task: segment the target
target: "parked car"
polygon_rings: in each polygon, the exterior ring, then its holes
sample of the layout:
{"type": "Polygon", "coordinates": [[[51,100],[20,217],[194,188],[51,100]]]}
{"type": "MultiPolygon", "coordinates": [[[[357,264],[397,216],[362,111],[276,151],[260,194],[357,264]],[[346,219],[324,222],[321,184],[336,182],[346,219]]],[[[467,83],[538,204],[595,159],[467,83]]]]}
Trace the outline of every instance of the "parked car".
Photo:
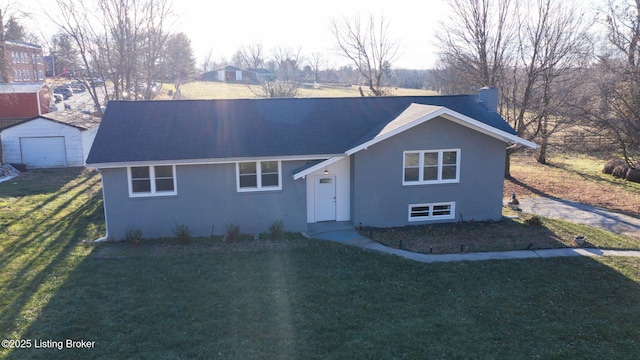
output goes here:
{"type": "Polygon", "coordinates": [[[70,86],[65,85],[61,85],[54,88],[53,91],[54,94],[58,94],[62,95],[64,100],[65,100],[72,96],[73,95],[73,91],[70,86]]]}
{"type": "Polygon", "coordinates": [[[94,86],[100,86],[104,85],[104,81],[102,79],[98,78],[91,78],[93,79],[89,79],[89,83],[94,86]]]}
{"type": "Polygon", "coordinates": [[[78,93],[86,91],[86,86],[83,82],[76,80],[77,81],[70,82],[68,85],[72,90],[74,93],[78,93]]]}

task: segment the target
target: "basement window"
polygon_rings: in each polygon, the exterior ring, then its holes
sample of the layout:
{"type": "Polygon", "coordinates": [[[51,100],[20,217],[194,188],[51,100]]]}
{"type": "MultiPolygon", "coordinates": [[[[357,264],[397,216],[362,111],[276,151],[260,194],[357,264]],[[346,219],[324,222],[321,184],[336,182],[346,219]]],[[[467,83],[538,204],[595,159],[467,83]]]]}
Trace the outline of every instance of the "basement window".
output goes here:
{"type": "Polygon", "coordinates": [[[410,222],[421,221],[446,220],[455,218],[455,202],[448,202],[444,203],[416,204],[409,205],[409,217],[408,219],[410,222]]]}

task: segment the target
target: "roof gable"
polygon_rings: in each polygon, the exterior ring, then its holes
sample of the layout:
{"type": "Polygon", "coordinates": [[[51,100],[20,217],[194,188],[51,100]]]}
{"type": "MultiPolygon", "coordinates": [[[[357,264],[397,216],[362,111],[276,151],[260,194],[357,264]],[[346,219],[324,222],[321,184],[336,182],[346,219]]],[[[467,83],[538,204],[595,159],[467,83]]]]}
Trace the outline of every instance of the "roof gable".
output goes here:
{"type": "Polygon", "coordinates": [[[506,142],[518,143],[529,147],[536,148],[536,144],[522,139],[510,132],[506,132],[456,112],[445,107],[413,103],[397,117],[388,123],[370,139],[361,139],[361,142],[345,152],[348,156],[367,147],[377,143],[432,119],[439,117],[443,117],[449,120],[483,133],[506,142]]]}
{"type": "Polygon", "coordinates": [[[332,156],[341,154],[377,137],[389,134],[412,121],[427,109],[445,108],[451,110],[451,114],[461,114],[487,126],[515,136],[515,132],[497,113],[486,111],[475,95],[451,96],[332,98],[253,99],[110,102],[87,160],[88,164],[111,164],[159,161],[165,162],[191,160],[206,160],[245,158],[301,156],[332,156]],[[421,104],[429,107],[412,108],[411,104],[421,104]]]}
{"type": "Polygon", "coordinates": [[[53,112],[34,117],[32,117],[6,127],[3,130],[22,125],[35,120],[39,120],[50,121],[79,129],[81,131],[89,130],[100,124],[100,118],[90,115],[75,111],[64,110],[64,111],[53,112]]]}

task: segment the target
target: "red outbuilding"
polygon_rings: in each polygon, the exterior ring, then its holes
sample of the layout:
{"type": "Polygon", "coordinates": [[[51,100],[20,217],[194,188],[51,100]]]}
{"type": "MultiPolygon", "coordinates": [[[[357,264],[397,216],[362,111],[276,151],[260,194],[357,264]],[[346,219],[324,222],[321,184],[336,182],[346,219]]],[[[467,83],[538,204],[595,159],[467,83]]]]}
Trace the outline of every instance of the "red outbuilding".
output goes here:
{"type": "Polygon", "coordinates": [[[53,104],[53,95],[51,90],[45,83],[6,83],[0,85],[0,119],[24,119],[31,118],[48,113],[51,105],[53,104]]]}

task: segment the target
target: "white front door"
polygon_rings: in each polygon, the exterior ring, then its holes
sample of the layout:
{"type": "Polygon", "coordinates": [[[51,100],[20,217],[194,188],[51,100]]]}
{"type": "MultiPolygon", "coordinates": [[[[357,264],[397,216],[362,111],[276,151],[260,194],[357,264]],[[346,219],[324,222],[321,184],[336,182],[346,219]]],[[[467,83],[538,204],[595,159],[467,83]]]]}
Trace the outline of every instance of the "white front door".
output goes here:
{"type": "Polygon", "coordinates": [[[326,221],[336,221],[336,175],[322,175],[315,177],[315,222],[326,221]]]}

